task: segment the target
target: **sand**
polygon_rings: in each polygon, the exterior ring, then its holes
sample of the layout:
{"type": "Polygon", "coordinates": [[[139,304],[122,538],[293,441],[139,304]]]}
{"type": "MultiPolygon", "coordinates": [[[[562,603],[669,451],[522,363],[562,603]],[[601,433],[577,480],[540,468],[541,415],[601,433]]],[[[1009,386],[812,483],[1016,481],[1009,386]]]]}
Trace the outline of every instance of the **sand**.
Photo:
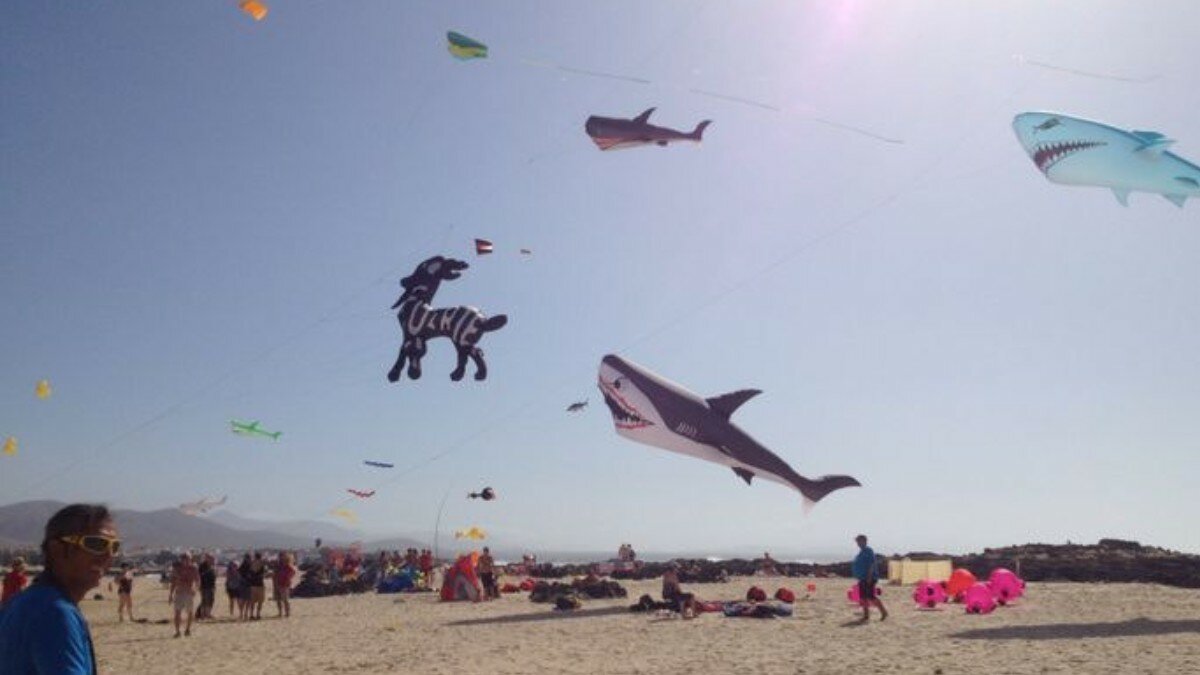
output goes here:
{"type": "Polygon", "coordinates": [[[884,586],[884,599],[892,613],[887,621],[851,626],[859,610],[844,599],[849,579],[738,578],[727,584],[684,584],[705,600],[740,599],[752,584],[772,592],[782,584],[802,593],[808,582],[818,585],[813,600],[797,601],[793,618],[768,620],[727,618],[707,613],[694,620],[665,619],[625,610],[641,593],[659,594],[659,581],[622,582],[631,595],[627,600],[586,600],[581,611],[557,613],[519,593],[486,603],[440,603],[434,594],[365,595],[294,600],[291,619],[277,619],[269,600],[262,621],[241,623],[229,619],[225,595],[218,595],[217,621],[196,624],[191,637],[174,639],[172,626],[153,623],[171,617],[166,592],[154,579],[139,579],[134,589],[135,611],[152,623],[117,623],[115,595],[101,588],[105,598],[81,603],[91,624],[101,673],[393,673],[476,675],[632,673],[942,673],[1200,673],[1200,591],[1141,584],[1032,583],[1021,603],[985,616],[968,616],[955,604],[938,611],[917,610],[910,598],[911,587],[884,586]]]}

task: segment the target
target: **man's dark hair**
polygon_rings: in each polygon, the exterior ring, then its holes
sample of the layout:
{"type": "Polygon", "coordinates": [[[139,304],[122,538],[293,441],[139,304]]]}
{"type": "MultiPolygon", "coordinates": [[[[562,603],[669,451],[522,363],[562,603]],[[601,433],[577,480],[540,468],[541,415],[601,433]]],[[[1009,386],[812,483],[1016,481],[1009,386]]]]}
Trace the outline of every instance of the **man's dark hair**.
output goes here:
{"type": "Polygon", "coordinates": [[[57,540],[61,537],[77,535],[94,529],[101,524],[112,519],[109,509],[104,504],[72,504],[61,509],[50,518],[45,527],[44,536],[41,548],[46,568],[50,567],[50,558],[48,548],[49,543],[57,540]]]}

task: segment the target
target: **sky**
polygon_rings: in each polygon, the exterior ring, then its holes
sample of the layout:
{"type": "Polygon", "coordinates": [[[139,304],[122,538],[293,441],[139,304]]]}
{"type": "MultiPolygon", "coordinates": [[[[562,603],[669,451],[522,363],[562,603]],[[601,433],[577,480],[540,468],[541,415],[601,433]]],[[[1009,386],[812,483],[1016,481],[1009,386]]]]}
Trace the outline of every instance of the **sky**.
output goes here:
{"type": "Polygon", "coordinates": [[[1200,480],[1198,203],[1180,209],[1155,194],[1135,193],[1126,209],[1105,189],[1049,184],[1017,144],[1010,122],[1019,111],[1050,110],[1175,137],[1178,155],[1200,160],[1197,2],[808,2],[271,2],[268,18],[255,23],[231,2],[15,2],[0,4],[0,354],[0,436],[17,438],[19,454],[0,457],[0,502],[79,499],[146,511],[228,494],[228,510],[256,518],[333,520],[332,508],[353,508],[363,537],[484,527],[495,544],[559,550],[759,551],[800,558],[854,553],[853,535],[865,531],[879,553],[1125,538],[1200,554],[1200,533],[1178,514],[1200,480]],[[616,352],[706,397],[748,387],[764,390],[732,419],[804,475],[854,474],[863,486],[834,493],[806,514],[798,493],[771,482],[747,486],[727,469],[618,438],[595,384],[600,357],[616,352]],[[470,262],[461,279],[442,285],[435,306],[473,305],[510,323],[481,341],[491,372],[486,382],[450,382],[455,353],[446,339],[430,342],[422,380],[385,381],[402,338],[391,306],[416,263],[439,253],[470,262]],[[652,123],[685,130],[711,118],[703,143],[600,152],[582,131],[589,114],[629,118],[656,106],[652,123]],[[445,50],[447,29],[488,43],[488,59],[459,62],[445,50]],[[284,432],[278,442],[230,434],[231,418],[284,432]],[[488,484],[500,497],[486,504],[465,495],[488,484]],[[476,257],[472,238],[494,241],[495,254],[476,257]],[[41,378],[55,390],[46,401],[33,396],[41,378]],[[345,489],[378,490],[371,500],[354,500],[345,489]],[[369,469],[364,458],[396,463],[394,470],[369,469]],[[588,399],[585,412],[566,414],[568,403],[588,399]]]}

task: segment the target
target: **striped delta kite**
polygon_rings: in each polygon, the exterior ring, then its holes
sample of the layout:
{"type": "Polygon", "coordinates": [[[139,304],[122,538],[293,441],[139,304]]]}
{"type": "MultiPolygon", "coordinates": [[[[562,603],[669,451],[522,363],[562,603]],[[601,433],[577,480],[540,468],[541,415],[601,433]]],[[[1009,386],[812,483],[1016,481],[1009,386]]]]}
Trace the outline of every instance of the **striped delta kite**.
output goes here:
{"type": "Polygon", "coordinates": [[[488,53],[488,47],[485,45],[462,34],[452,31],[447,31],[447,46],[450,53],[456,58],[463,61],[479,58],[486,58],[488,53]]]}

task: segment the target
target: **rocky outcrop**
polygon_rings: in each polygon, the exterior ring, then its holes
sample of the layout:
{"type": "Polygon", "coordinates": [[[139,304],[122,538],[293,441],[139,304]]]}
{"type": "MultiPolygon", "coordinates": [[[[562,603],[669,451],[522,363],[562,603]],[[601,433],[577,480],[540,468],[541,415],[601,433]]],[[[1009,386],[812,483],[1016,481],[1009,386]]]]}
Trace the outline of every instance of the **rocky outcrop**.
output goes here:
{"type": "Polygon", "coordinates": [[[1095,545],[1068,544],[1064,545],[1030,544],[985,550],[981,553],[952,557],[954,567],[966,567],[977,576],[986,575],[999,566],[1011,569],[1027,581],[1122,582],[1154,583],[1187,588],[1200,588],[1200,556],[1185,554],[1157,547],[1143,546],[1137,542],[1114,539],[1102,539],[1095,545]]]}
{"type": "MultiPolygon", "coordinates": [[[[1188,588],[1200,588],[1200,557],[1120,539],[1102,539],[1095,545],[1067,544],[1063,545],[1035,544],[985,549],[981,554],[953,555],[923,551],[890,557],[923,560],[950,558],[954,566],[967,568],[978,577],[985,578],[996,567],[1009,568],[1028,581],[1125,582],[1155,583],[1188,588]]],[[[747,576],[757,574],[762,568],[761,560],[732,559],[715,562],[702,559],[680,559],[680,580],[685,583],[711,583],[725,580],[730,576],[747,576]]],[[[851,576],[850,561],[830,564],[774,563],[781,576],[791,577],[802,576],[851,576]]],[[[640,580],[660,577],[669,563],[644,562],[632,569],[613,571],[611,578],[640,580]]],[[[593,564],[551,566],[545,564],[533,570],[533,577],[560,578],[571,575],[582,576],[594,570],[593,564]]]]}

